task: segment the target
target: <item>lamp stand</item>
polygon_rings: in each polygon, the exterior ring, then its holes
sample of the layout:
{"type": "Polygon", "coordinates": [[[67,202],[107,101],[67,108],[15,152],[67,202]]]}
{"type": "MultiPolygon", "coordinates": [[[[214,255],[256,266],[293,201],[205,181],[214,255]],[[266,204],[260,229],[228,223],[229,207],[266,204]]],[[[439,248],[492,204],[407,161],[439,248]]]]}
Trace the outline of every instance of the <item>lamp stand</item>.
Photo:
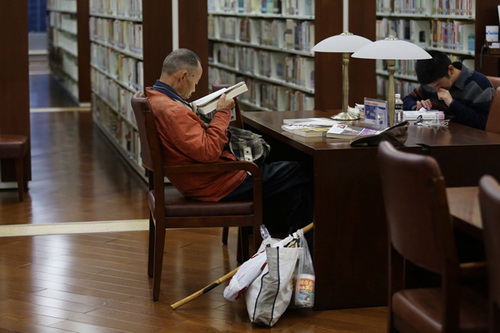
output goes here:
{"type": "Polygon", "coordinates": [[[342,111],[336,115],[331,117],[332,119],[336,120],[347,121],[351,121],[359,119],[359,117],[350,113],[348,109],[349,85],[349,69],[348,71],[350,54],[348,53],[343,53],[342,70],[342,80],[343,78],[342,85],[343,96],[342,105],[342,111]]]}
{"type": "Polygon", "coordinates": [[[388,97],[388,122],[389,126],[393,126],[394,125],[395,117],[395,87],[394,82],[395,64],[395,60],[387,60],[388,72],[388,97]]]}

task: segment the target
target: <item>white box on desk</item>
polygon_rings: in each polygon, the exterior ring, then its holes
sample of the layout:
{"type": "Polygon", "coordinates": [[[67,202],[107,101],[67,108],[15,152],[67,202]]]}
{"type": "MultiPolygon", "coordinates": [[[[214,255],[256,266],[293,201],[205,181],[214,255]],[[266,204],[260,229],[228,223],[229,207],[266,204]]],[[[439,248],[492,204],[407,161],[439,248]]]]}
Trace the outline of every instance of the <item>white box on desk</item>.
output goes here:
{"type": "Polygon", "coordinates": [[[444,120],[445,116],[443,111],[432,110],[426,111],[416,111],[404,110],[403,113],[403,120],[412,121],[416,121],[419,116],[422,116],[422,120],[426,121],[429,120],[436,120],[434,119],[444,120]]]}

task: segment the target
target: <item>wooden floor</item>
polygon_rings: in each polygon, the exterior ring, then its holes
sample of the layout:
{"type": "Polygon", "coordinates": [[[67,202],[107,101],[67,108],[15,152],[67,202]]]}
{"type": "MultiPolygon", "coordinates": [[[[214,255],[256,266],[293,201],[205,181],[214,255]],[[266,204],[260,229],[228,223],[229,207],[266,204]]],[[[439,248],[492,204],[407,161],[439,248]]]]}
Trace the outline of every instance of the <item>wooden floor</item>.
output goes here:
{"type": "MultiPolygon", "coordinates": [[[[77,232],[79,227],[92,221],[143,220],[148,216],[145,200],[146,185],[136,174],[125,166],[104,138],[92,124],[90,112],[71,112],[31,113],[33,179],[25,202],[18,203],[16,190],[0,190],[0,236],[3,227],[22,224],[34,229],[52,225],[52,230],[47,235],[0,237],[0,333],[9,332],[246,332],[263,329],[251,326],[243,300],[232,303],[224,300],[222,285],[176,311],[171,310],[170,305],[220,277],[235,267],[235,232],[231,232],[228,246],[221,245],[219,229],[186,230],[168,231],[162,288],[159,302],[152,302],[150,291],[151,282],[146,273],[147,231],[110,232],[57,234],[69,221],[77,232]]],[[[386,323],[386,307],[321,311],[288,311],[269,332],[384,332],[386,323]]]]}

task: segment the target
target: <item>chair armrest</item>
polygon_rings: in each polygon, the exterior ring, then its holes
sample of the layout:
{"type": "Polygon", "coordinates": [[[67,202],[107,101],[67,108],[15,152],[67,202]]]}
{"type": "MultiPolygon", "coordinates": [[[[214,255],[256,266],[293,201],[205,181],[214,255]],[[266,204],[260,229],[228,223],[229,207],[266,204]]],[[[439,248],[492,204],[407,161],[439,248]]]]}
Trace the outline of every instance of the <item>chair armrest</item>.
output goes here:
{"type": "Polygon", "coordinates": [[[250,172],[254,178],[261,178],[261,171],[259,167],[253,162],[241,161],[228,161],[230,162],[218,163],[195,164],[187,165],[179,165],[165,166],[164,169],[165,174],[172,173],[190,173],[211,172],[215,172],[235,170],[244,170],[250,172]]]}
{"type": "Polygon", "coordinates": [[[487,263],[485,262],[468,262],[466,263],[462,263],[460,264],[460,268],[461,276],[464,277],[477,277],[486,276],[487,272],[487,263]]]}

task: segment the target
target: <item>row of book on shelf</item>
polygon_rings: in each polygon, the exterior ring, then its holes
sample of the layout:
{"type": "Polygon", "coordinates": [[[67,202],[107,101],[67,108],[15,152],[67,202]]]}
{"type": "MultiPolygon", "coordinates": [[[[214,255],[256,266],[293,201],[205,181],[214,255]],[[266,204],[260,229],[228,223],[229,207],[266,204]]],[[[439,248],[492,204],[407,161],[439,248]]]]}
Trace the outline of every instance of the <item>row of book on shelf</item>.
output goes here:
{"type": "Polygon", "coordinates": [[[77,81],[79,76],[78,75],[78,70],[77,59],[72,54],[68,53],[60,48],[51,48],[49,54],[51,69],[55,66],[59,67],[58,69],[64,72],[68,76],[70,76],[72,80],[77,81]]]}
{"type": "Polygon", "coordinates": [[[263,14],[309,16],[314,16],[314,0],[208,0],[208,12],[215,12],[238,13],[255,14],[263,14]]]}
{"type": "Polygon", "coordinates": [[[77,0],[47,0],[46,5],[48,11],[56,10],[72,12],[76,12],[77,8],[77,0]]]}
{"type": "Polygon", "coordinates": [[[142,19],[142,2],[147,0],[89,0],[90,15],[106,15],[124,18],[128,19],[133,18],[138,19],[138,20],[142,19]]]}
{"type": "Polygon", "coordinates": [[[75,14],[60,12],[50,11],[48,17],[50,27],[55,28],[69,32],[77,35],[77,22],[75,14]]]}
{"type": "Polygon", "coordinates": [[[410,14],[419,15],[438,15],[461,16],[469,17],[473,16],[475,9],[475,0],[398,0],[377,0],[376,5],[376,9],[378,13],[410,14]]]}
{"type": "Polygon", "coordinates": [[[475,39],[475,27],[474,23],[469,21],[450,20],[423,20],[403,18],[383,18],[376,21],[376,39],[382,39],[391,35],[403,40],[407,40],[424,48],[428,47],[441,48],[452,50],[459,50],[474,51],[475,39]]]}
{"type": "Polygon", "coordinates": [[[89,26],[91,39],[99,41],[117,48],[123,50],[142,56],[143,44],[142,27],[142,23],[121,20],[96,17],[90,17],[89,26]]]}
{"type": "MultiPolygon", "coordinates": [[[[135,161],[137,165],[142,165],[141,154],[141,149],[138,132],[134,126],[120,115],[95,94],[91,94],[91,103],[93,107],[92,115],[95,123],[99,124],[104,130],[119,146],[131,160],[135,161]]],[[[130,103],[130,98],[128,102],[130,103]]]]}
{"type": "Polygon", "coordinates": [[[51,35],[51,41],[53,47],[60,48],[73,55],[74,56],[78,56],[78,45],[77,36],[62,30],[53,29],[51,35]]]}
{"type": "Polygon", "coordinates": [[[244,17],[214,16],[210,15],[208,19],[208,33],[209,37],[219,39],[233,40],[239,42],[249,43],[256,46],[262,45],[275,47],[281,49],[308,51],[315,45],[315,25],[313,21],[309,21],[290,19],[257,19],[244,17]]]}
{"type": "Polygon", "coordinates": [[[248,92],[238,97],[243,109],[256,109],[260,110],[265,109],[276,111],[291,110],[310,110],[314,109],[314,96],[310,94],[283,86],[274,84],[250,77],[242,76],[241,74],[224,70],[210,66],[209,69],[209,82],[214,82],[218,80],[228,84],[234,84],[243,80],[248,88],[248,92]]]}
{"type": "Polygon", "coordinates": [[[98,94],[101,99],[106,102],[106,104],[122,117],[135,126],[136,126],[136,122],[130,102],[133,96],[134,92],[117,84],[114,80],[94,69],[91,69],[91,88],[94,93],[98,94]]]}
{"type": "Polygon", "coordinates": [[[114,79],[117,83],[122,85],[133,91],[144,89],[144,70],[142,61],[132,57],[125,55],[110,48],[96,44],[91,44],[91,65],[103,72],[110,77],[114,79]]]}
{"type": "Polygon", "coordinates": [[[213,46],[213,55],[211,58],[211,63],[226,66],[240,72],[293,84],[309,89],[314,89],[314,58],[300,56],[277,52],[256,49],[248,47],[235,46],[219,43],[213,46]]]}

